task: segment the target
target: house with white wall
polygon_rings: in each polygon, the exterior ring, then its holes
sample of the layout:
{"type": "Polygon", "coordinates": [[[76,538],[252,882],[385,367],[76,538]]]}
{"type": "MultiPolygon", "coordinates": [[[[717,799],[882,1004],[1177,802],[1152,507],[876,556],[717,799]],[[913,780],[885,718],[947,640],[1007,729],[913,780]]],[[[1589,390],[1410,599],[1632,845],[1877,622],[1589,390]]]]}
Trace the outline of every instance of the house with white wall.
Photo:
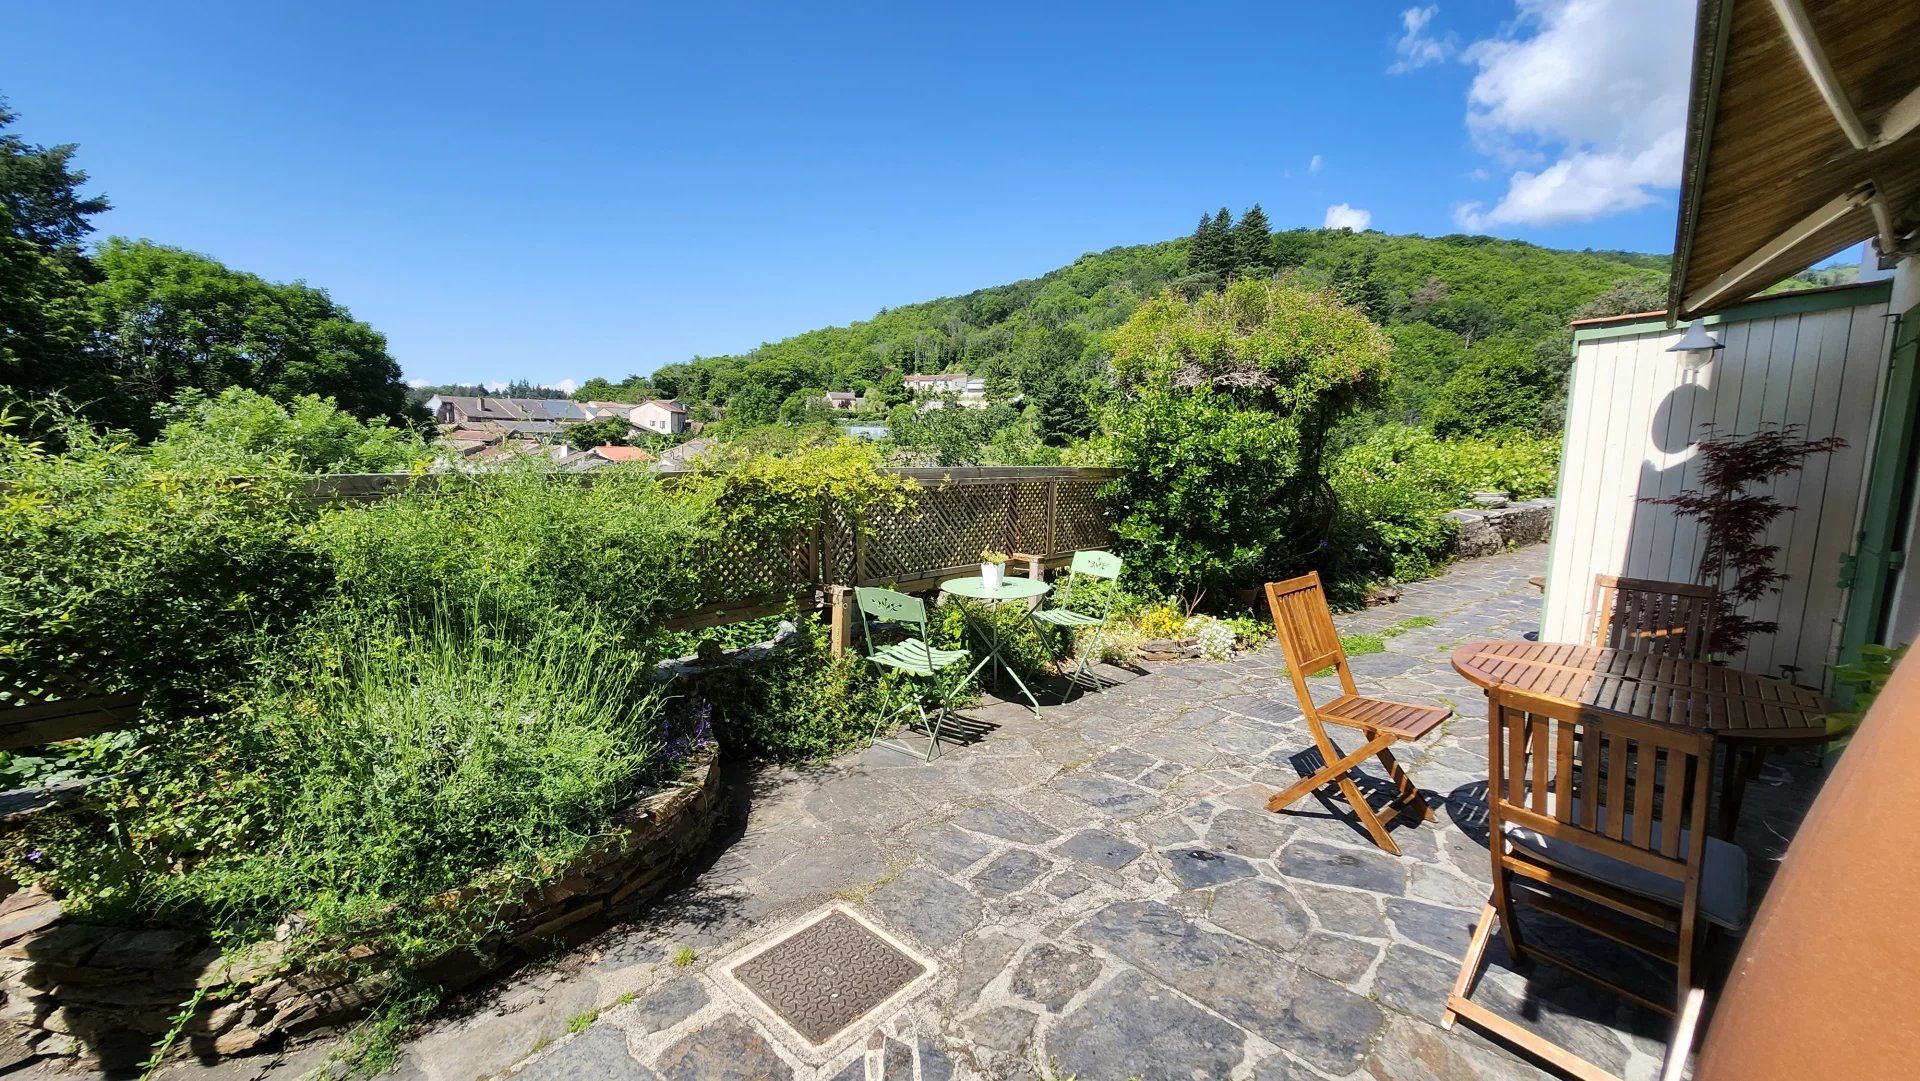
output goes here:
{"type": "Polygon", "coordinates": [[[688,411],[684,405],[673,399],[652,400],[633,408],[629,416],[630,424],[647,431],[667,435],[678,435],[687,431],[688,411]]]}

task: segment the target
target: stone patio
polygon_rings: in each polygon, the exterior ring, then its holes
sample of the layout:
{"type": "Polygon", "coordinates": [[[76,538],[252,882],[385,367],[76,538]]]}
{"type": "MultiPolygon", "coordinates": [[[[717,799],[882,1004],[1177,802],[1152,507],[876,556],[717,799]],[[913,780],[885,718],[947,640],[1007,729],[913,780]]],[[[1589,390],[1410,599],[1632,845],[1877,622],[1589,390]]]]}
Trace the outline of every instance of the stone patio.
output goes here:
{"type": "MultiPolygon", "coordinates": [[[[970,739],[929,765],[877,748],[814,769],[770,771],[744,781],[751,801],[742,833],[685,889],[543,971],[522,976],[410,1045],[400,1075],[432,1081],[460,1081],[515,1072],[529,1081],[575,1078],[831,1078],[837,1081],[944,1081],[949,1078],[1352,1079],[1532,1078],[1545,1075],[1500,1045],[1437,1024],[1467,936],[1487,893],[1482,696],[1449,667],[1448,651],[1463,639],[1520,636],[1534,628],[1540,601],[1526,579],[1544,570],[1544,546],[1459,564],[1444,578],[1406,586],[1400,603],[1341,618],[1342,632],[1376,631],[1427,615],[1435,624],[1389,637],[1386,651],[1353,659],[1354,674],[1372,693],[1455,706],[1461,714],[1401,759],[1439,813],[1422,826],[1395,824],[1399,859],[1374,848],[1341,805],[1310,799],[1284,815],[1265,812],[1264,799],[1302,774],[1309,738],[1271,648],[1227,662],[1168,665],[1149,674],[1109,671],[1119,686],[1033,715],[997,701],[973,712],[970,739]],[[790,1030],[726,974],[741,956],[835,904],[856,912],[932,963],[933,973],[896,1004],[817,1046],[790,1030]]],[[[1655,1076],[1668,1023],[1553,969],[1514,970],[1498,948],[1475,999],[1515,1016],[1630,1080],[1655,1076]]],[[[1751,785],[1742,834],[1761,884],[1811,794],[1803,755],[1751,785]]],[[[1596,957],[1619,973],[1645,966],[1596,957]]]]}

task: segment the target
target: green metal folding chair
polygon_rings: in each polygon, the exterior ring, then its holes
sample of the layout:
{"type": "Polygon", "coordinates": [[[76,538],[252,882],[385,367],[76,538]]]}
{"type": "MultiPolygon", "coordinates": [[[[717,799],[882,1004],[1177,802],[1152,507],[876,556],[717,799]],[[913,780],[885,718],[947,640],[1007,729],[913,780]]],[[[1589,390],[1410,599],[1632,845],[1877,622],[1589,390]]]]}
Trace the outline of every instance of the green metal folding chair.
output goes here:
{"type": "MultiPolygon", "coordinates": [[[[929,644],[927,630],[928,617],[923,600],[888,589],[873,587],[856,587],[855,592],[868,660],[874,664],[934,680],[944,672],[961,667],[972,657],[968,651],[940,649],[929,644]],[[917,635],[875,648],[870,621],[874,619],[907,627],[917,625],[917,635]]],[[[910,709],[916,710],[930,741],[923,759],[931,762],[940,752],[940,732],[951,711],[952,700],[977,675],[989,659],[982,659],[947,687],[934,714],[930,717],[921,698],[878,719],[870,742],[910,754],[920,754],[914,748],[894,740],[881,740],[880,733],[894,718],[910,709]]]]}
{"type": "MultiPolygon", "coordinates": [[[[1079,662],[1068,679],[1070,683],[1090,682],[1097,691],[1104,692],[1104,683],[1091,673],[1091,665],[1096,657],[1111,613],[1116,581],[1123,567],[1122,559],[1107,551],[1087,550],[1076,552],[1071,562],[1064,592],[1071,593],[1076,580],[1081,576],[1109,583],[1099,615],[1095,616],[1067,607],[1044,608],[1031,613],[1031,617],[1042,630],[1042,641],[1046,642],[1045,625],[1062,629],[1070,646],[1080,628],[1095,628],[1088,643],[1079,650],[1079,662]]],[[[1065,653],[1054,653],[1056,664],[1065,660],[1065,653]]]]}

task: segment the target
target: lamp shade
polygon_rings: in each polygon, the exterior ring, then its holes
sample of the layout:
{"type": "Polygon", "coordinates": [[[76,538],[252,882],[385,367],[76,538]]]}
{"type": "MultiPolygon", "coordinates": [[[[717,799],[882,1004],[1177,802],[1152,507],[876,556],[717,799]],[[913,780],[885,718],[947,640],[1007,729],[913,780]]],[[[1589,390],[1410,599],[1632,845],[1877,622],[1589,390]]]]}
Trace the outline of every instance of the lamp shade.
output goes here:
{"type": "Polygon", "coordinates": [[[1704,352],[1722,349],[1724,345],[1713,337],[1705,328],[1703,320],[1695,318],[1678,342],[1667,348],[1667,352],[1704,352]]]}

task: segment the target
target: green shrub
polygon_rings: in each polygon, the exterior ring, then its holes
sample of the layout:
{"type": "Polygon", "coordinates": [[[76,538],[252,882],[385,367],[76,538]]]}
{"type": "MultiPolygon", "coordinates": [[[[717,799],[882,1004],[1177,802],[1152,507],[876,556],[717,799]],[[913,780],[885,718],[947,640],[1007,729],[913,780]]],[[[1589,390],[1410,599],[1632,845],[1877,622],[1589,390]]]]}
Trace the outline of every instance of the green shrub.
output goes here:
{"type": "Polygon", "coordinates": [[[1273,281],[1242,279],[1191,302],[1171,293],[1147,302],[1107,339],[1125,395],[1108,411],[1101,455],[1122,474],[1103,491],[1136,580],[1156,594],[1175,594],[1219,604],[1242,589],[1316,565],[1330,515],[1320,454],[1329,428],[1338,418],[1374,397],[1388,372],[1389,340],[1362,312],[1291,277],[1273,281]]]}
{"type": "Polygon", "coordinates": [[[1369,582],[1381,579],[1411,581],[1438,573],[1449,558],[1456,533],[1444,513],[1469,503],[1473,490],[1504,490],[1520,499],[1551,492],[1557,478],[1558,442],[1546,438],[1517,436],[1483,439],[1439,440],[1423,429],[1385,425],[1339,455],[1330,470],[1337,506],[1324,577],[1332,601],[1345,607],[1359,603],[1369,582]]]}
{"type": "Polygon", "coordinates": [[[99,434],[75,423],[63,427],[64,455],[14,434],[0,418],[0,670],[71,677],[149,693],[149,707],[164,714],[218,697],[250,671],[254,658],[313,606],[331,581],[325,563],[311,547],[307,524],[312,512],[289,475],[272,472],[270,464],[237,459],[170,468],[120,434],[99,434]]]}
{"type": "Polygon", "coordinates": [[[1514,339],[1496,339],[1478,344],[1436,394],[1428,417],[1434,431],[1443,437],[1484,436],[1557,427],[1557,408],[1564,403],[1553,374],[1537,356],[1532,343],[1514,339]]]}
{"type": "Polygon", "coordinates": [[[616,629],[644,634],[656,620],[699,603],[698,568],[708,506],[696,492],[667,492],[649,471],[614,468],[595,473],[589,482],[528,465],[475,476],[451,476],[373,504],[332,506],[321,516],[314,539],[355,604],[419,618],[448,602],[474,608],[486,622],[501,629],[540,626],[556,612],[584,619],[592,612],[616,629]]]}
{"type": "Polygon", "coordinates": [[[391,426],[381,418],[365,422],[339,409],[332,399],[301,394],[285,403],[237,386],[212,396],[190,389],[157,412],[165,427],[153,448],[153,461],[164,469],[216,466],[238,473],[259,472],[267,468],[294,473],[371,473],[420,471],[436,457],[420,434],[408,428],[391,426]]]}
{"type": "Polygon", "coordinates": [[[357,939],[379,947],[385,965],[402,970],[477,941],[491,926],[493,903],[542,882],[604,830],[620,806],[647,786],[671,779],[682,763],[662,750],[661,707],[642,666],[596,626],[557,621],[528,634],[500,635],[469,610],[415,623],[335,614],[322,618],[278,674],[264,678],[249,704],[220,716],[178,723],[90,793],[82,813],[42,818],[11,848],[9,874],[49,880],[77,914],[201,929],[226,943],[243,943],[267,934],[288,912],[305,912],[312,933],[295,946],[312,950],[357,939]],[[492,888],[469,904],[437,899],[441,893],[477,883],[492,888]]]}
{"type": "Polygon", "coordinates": [[[1403,482],[1433,493],[1451,508],[1467,505],[1476,490],[1502,490],[1519,500],[1550,494],[1557,484],[1560,447],[1558,438],[1512,434],[1483,438],[1440,439],[1424,429],[1389,424],[1378,428],[1339,455],[1331,471],[1336,483],[1345,477],[1350,483],[1403,482]]]}
{"type": "Polygon", "coordinates": [[[1291,554],[1296,540],[1289,535],[1290,516],[1275,511],[1296,481],[1300,465],[1298,433],[1292,425],[1268,412],[1239,409],[1226,397],[1204,389],[1178,393],[1155,389],[1141,392],[1110,417],[1115,466],[1122,474],[1102,491],[1132,575],[1153,593],[1198,596],[1258,582],[1291,554]]]}
{"type": "Polygon", "coordinates": [[[696,692],[711,708],[711,725],[728,753],[788,762],[818,760],[861,745],[870,737],[876,721],[930,690],[924,682],[899,673],[883,672],[855,651],[834,659],[830,649],[830,632],[821,620],[808,618],[800,623],[801,634],[785,651],[765,661],[722,670],[701,678],[696,692]]]}

